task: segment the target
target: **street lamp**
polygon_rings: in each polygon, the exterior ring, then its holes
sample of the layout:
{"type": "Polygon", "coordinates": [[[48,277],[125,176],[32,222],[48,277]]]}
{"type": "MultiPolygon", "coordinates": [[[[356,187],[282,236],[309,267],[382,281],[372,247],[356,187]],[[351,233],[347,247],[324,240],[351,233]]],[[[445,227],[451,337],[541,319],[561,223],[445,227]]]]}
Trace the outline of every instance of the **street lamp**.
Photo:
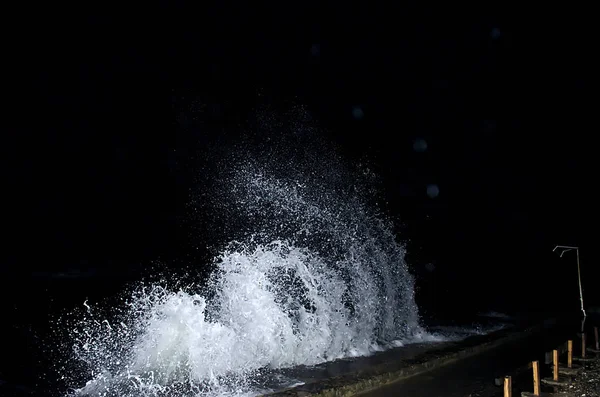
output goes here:
{"type": "Polygon", "coordinates": [[[577,257],[578,280],[579,282],[579,290],[581,306],[581,310],[585,320],[586,316],[586,313],[584,309],[583,297],[582,292],[581,274],[580,270],[579,253],[579,247],[569,246],[565,246],[557,245],[553,250],[554,253],[557,249],[561,249],[560,257],[562,258],[563,254],[569,251],[574,250],[576,251],[577,257]]]}

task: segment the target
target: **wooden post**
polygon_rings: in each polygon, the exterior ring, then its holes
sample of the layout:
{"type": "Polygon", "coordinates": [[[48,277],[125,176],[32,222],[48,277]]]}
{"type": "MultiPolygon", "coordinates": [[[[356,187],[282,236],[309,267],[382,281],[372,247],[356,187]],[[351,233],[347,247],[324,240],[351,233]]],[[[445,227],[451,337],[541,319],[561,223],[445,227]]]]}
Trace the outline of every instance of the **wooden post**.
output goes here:
{"type": "Polygon", "coordinates": [[[540,395],[540,378],[539,365],[539,361],[533,361],[533,375],[534,389],[533,393],[535,397],[540,395]]]}
{"type": "Polygon", "coordinates": [[[559,369],[559,363],[558,356],[559,358],[558,350],[554,349],[556,350],[553,350],[553,379],[554,381],[558,381],[559,369]]]}
{"type": "Polygon", "coordinates": [[[504,397],[512,397],[512,381],[510,376],[506,376],[504,379],[504,397]]]}
{"type": "Polygon", "coordinates": [[[573,342],[572,340],[568,340],[568,368],[572,368],[573,349],[573,342]]]}
{"type": "Polygon", "coordinates": [[[582,334],[582,350],[581,357],[584,358],[586,357],[586,336],[585,332],[583,333],[582,334]]]}
{"type": "Polygon", "coordinates": [[[600,351],[600,344],[599,340],[598,327],[596,326],[594,327],[595,343],[595,349],[598,351],[600,351]]]}

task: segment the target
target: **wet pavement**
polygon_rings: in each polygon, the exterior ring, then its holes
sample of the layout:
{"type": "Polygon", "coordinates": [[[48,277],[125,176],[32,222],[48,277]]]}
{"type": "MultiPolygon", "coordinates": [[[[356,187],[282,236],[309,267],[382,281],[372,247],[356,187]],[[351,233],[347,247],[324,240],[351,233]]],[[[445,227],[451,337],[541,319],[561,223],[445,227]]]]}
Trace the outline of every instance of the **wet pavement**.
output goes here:
{"type": "Polygon", "coordinates": [[[407,346],[362,358],[341,360],[310,368],[290,370],[286,375],[306,384],[271,394],[278,396],[303,396],[307,395],[342,396],[359,394],[364,396],[443,397],[466,396],[493,396],[502,394],[501,388],[495,385],[494,379],[510,375],[514,376],[514,390],[530,390],[531,370],[527,370],[527,364],[533,360],[544,362],[544,352],[551,350],[571,336],[573,327],[550,322],[543,325],[523,329],[509,328],[487,335],[470,337],[462,341],[407,346]]]}

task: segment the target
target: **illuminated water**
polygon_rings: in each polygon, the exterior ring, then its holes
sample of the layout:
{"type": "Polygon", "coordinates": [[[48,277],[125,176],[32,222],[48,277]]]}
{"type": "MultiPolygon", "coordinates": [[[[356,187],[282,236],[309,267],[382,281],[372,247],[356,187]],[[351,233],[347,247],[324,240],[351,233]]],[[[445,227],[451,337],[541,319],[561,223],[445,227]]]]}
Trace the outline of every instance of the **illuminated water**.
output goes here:
{"type": "Polygon", "coordinates": [[[141,285],[124,300],[117,314],[105,315],[103,309],[86,302],[84,314],[70,322],[75,368],[81,379],[72,393],[81,396],[176,396],[255,394],[261,390],[260,379],[275,369],[364,355],[413,341],[434,340],[421,329],[414,297],[414,281],[404,260],[405,250],[395,237],[390,223],[369,204],[369,187],[363,183],[371,177],[367,170],[350,172],[343,170],[335,157],[303,156],[294,149],[290,157],[288,152],[268,153],[256,160],[231,163],[224,167],[209,206],[204,201],[198,204],[198,211],[213,211],[221,217],[232,238],[214,261],[211,279],[174,289],[165,284],[141,285]]]}

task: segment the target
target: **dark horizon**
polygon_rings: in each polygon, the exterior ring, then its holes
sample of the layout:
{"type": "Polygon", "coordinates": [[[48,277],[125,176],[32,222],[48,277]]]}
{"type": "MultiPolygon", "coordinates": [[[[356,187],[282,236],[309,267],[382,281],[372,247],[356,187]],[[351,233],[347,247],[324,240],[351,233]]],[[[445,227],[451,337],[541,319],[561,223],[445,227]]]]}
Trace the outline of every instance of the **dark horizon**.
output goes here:
{"type": "MultiPolygon", "coordinates": [[[[81,262],[177,260],[179,250],[189,248],[188,233],[181,226],[194,180],[202,150],[250,131],[261,107],[282,114],[295,106],[303,106],[319,127],[350,161],[367,161],[382,178],[388,207],[412,253],[440,262],[475,257],[484,259],[488,251],[494,259],[531,261],[557,244],[582,245],[582,255],[593,256],[590,242],[593,187],[586,63],[588,55],[587,24],[569,25],[569,29],[544,31],[544,40],[538,40],[539,26],[508,14],[483,12],[469,23],[423,14],[421,18],[387,16],[384,9],[362,14],[357,10],[343,14],[307,9],[288,20],[265,14],[260,29],[232,14],[227,24],[216,22],[228,12],[214,9],[214,24],[193,23],[194,16],[175,15],[164,29],[141,34],[128,20],[91,18],[51,28],[42,21],[31,21],[38,35],[21,37],[13,43],[10,113],[14,116],[7,130],[8,180],[12,209],[9,224],[12,250],[2,269],[5,275],[22,268],[25,256],[63,261],[66,268],[83,266],[81,262]],[[429,199],[426,189],[431,183],[439,187],[439,197],[429,199]],[[415,142],[423,140],[428,148],[423,153],[414,151],[415,142]],[[462,246],[478,247],[479,251],[465,256],[462,246]],[[452,252],[448,258],[437,256],[440,251],[452,252]]],[[[37,270],[43,271],[49,264],[38,264],[37,270]]]]}

